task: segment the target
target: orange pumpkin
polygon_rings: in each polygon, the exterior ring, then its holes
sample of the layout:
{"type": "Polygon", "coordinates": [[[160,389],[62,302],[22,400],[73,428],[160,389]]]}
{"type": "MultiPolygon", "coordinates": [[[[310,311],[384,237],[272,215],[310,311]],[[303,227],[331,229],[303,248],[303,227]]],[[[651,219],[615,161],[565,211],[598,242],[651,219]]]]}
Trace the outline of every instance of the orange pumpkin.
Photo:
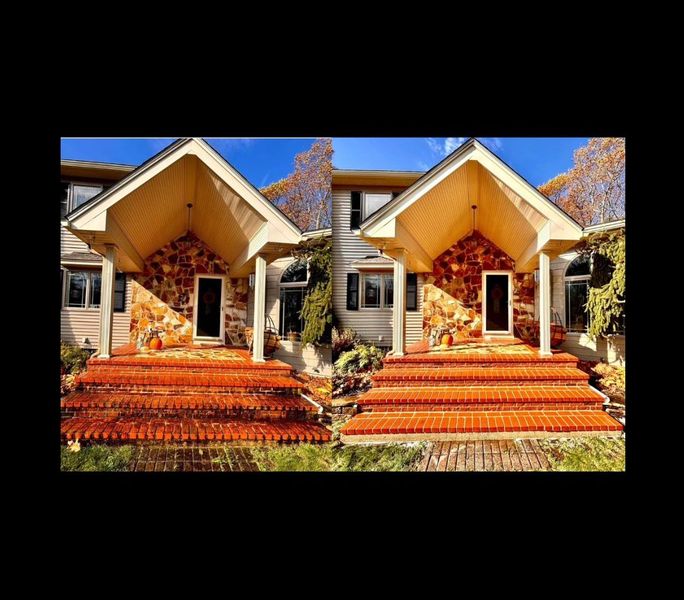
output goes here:
{"type": "Polygon", "coordinates": [[[453,336],[450,334],[444,334],[442,337],[441,342],[442,346],[451,346],[453,343],[453,336]]]}
{"type": "Polygon", "coordinates": [[[149,346],[151,350],[159,350],[161,349],[163,345],[162,340],[158,337],[153,337],[150,342],[149,346]]]}

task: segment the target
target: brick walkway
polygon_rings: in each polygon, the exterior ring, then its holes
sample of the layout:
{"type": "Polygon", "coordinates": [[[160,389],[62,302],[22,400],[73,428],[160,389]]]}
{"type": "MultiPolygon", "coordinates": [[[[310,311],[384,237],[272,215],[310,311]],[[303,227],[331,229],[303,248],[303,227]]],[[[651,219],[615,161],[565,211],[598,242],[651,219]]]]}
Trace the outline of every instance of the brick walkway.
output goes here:
{"type": "Polygon", "coordinates": [[[190,471],[211,472],[258,471],[257,465],[253,460],[250,447],[244,446],[218,446],[214,447],[205,445],[183,446],[163,445],[165,446],[141,446],[137,448],[135,457],[129,466],[129,471],[140,471],[186,472],[190,471]]]}
{"type": "Polygon", "coordinates": [[[487,440],[455,442],[441,442],[433,443],[416,469],[420,471],[536,471],[547,470],[551,467],[537,439],[523,439],[521,440],[487,440]]]}

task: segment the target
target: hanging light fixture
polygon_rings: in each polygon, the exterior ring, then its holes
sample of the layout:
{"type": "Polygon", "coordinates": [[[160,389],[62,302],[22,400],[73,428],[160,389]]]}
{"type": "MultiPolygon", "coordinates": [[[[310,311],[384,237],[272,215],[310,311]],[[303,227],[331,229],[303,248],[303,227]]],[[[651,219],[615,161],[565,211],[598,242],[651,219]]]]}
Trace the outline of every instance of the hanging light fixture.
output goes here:
{"type": "Polygon", "coordinates": [[[191,228],[191,210],[193,206],[193,204],[188,202],[186,206],[188,210],[187,225],[187,231],[190,232],[191,228]]]}
{"type": "Polygon", "coordinates": [[[471,205],[472,213],[472,231],[475,231],[476,227],[476,214],[477,206],[478,205],[475,204],[471,205]]]}

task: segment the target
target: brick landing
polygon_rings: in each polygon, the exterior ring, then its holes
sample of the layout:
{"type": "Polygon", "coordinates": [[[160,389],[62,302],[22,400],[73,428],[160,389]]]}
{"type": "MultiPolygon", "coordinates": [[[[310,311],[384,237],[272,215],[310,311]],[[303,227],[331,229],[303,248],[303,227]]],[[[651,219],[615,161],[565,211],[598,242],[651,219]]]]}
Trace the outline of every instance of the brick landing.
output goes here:
{"type": "Polygon", "coordinates": [[[578,358],[566,353],[554,352],[550,357],[539,357],[537,350],[518,340],[491,341],[480,340],[457,345],[446,351],[426,351],[422,345],[419,352],[401,357],[386,357],[383,370],[373,376],[373,388],[358,399],[359,413],[341,429],[341,440],[346,443],[429,440],[511,439],[587,435],[620,436],[623,426],[602,410],[604,397],[588,385],[589,376],[577,368],[578,358]]]}
{"type": "Polygon", "coordinates": [[[157,441],[161,443],[176,441],[198,442],[247,440],[261,442],[328,442],[331,434],[318,420],[318,408],[301,397],[302,384],[294,378],[292,366],[277,360],[268,359],[263,363],[254,363],[245,349],[238,348],[181,346],[155,352],[139,353],[132,345],[115,349],[110,359],[92,358],[87,362],[87,370],[76,379],[76,390],[61,400],[62,419],[61,432],[63,439],[97,440],[112,443],[157,441]]]}

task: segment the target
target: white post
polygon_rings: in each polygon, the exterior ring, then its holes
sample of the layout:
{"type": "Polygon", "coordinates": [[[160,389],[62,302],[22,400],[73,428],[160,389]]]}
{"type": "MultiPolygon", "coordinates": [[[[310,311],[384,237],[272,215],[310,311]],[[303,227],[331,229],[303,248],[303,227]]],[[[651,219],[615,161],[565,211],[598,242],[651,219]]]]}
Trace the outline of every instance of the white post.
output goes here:
{"type": "Polygon", "coordinates": [[[265,362],[264,357],[264,339],[265,317],[266,277],[266,259],[261,255],[256,255],[256,261],[254,291],[253,340],[253,345],[252,358],[254,362],[265,362]]]}
{"type": "Polygon", "coordinates": [[[540,283],[539,291],[540,305],[539,315],[540,329],[540,342],[539,355],[544,356],[551,355],[550,341],[551,339],[551,318],[550,320],[551,304],[550,300],[551,296],[550,259],[547,253],[539,252],[539,259],[540,283]]]}
{"type": "Polygon", "coordinates": [[[394,261],[393,298],[393,354],[396,356],[403,356],[405,348],[406,295],[406,259],[407,253],[405,249],[400,249],[398,257],[394,261]]]}
{"type": "Polygon", "coordinates": [[[99,339],[99,357],[104,358],[110,358],[112,350],[112,340],[113,310],[116,268],[117,247],[113,245],[106,245],[106,248],[102,263],[101,280],[100,316],[99,339]]]}

